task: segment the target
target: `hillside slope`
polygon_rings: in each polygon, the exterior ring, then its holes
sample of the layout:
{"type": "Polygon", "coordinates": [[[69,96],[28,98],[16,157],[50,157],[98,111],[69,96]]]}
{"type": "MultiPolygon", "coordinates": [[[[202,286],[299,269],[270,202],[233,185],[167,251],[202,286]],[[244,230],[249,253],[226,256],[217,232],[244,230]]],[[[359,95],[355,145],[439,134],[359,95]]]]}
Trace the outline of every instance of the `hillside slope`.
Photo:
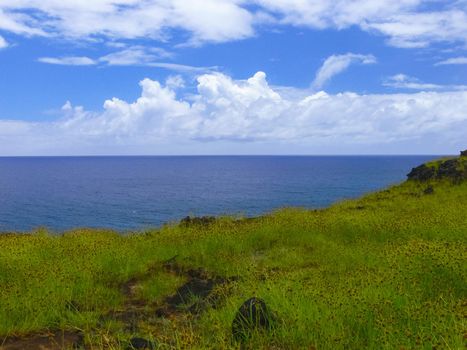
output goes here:
{"type": "MultiPolygon", "coordinates": [[[[285,209],[257,219],[222,218],[190,219],[158,229],[123,236],[111,231],[79,229],[55,237],[42,230],[29,234],[0,234],[0,331],[4,349],[74,347],[120,349],[143,346],[165,349],[175,348],[352,349],[464,348],[467,335],[467,248],[467,182],[460,176],[438,176],[445,160],[428,164],[436,172],[423,178],[417,178],[356,200],[345,201],[323,210],[285,209]],[[240,305],[251,296],[263,299],[273,315],[270,328],[253,332],[247,340],[235,341],[232,336],[232,322],[240,305]]],[[[466,170],[467,157],[459,157],[455,169],[466,170]]]]}

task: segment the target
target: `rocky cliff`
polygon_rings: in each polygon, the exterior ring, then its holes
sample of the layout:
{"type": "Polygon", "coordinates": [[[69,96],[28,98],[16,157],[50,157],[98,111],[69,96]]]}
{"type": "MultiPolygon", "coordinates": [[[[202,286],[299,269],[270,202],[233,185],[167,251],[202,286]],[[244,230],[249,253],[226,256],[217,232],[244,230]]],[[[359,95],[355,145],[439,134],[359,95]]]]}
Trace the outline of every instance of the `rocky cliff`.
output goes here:
{"type": "Polygon", "coordinates": [[[461,152],[459,157],[454,158],[442,159],[424,164],[412,169],[410,173],[407,176],[409,180],[422,181],[426,181],[440,179],[449,179],[455,182],[459,182],[467,179],[467,150],[461,152]]]}

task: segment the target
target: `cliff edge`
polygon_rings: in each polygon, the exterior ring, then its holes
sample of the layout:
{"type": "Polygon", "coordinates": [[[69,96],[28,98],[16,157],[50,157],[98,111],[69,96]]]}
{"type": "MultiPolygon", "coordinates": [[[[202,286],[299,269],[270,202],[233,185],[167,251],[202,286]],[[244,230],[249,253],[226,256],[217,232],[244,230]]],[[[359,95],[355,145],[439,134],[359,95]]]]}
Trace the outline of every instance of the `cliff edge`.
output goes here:
{"type": "Polygon", "coordinates": [[[431,180],[448,179],[456,183],[462,182],[467,179],[467,150],[460,152],[460,156],[455,158],[446,158],[426,163],[412,169],[410,173],[407,176],[408,180],[423,181],[423,182],[431,180]]]}

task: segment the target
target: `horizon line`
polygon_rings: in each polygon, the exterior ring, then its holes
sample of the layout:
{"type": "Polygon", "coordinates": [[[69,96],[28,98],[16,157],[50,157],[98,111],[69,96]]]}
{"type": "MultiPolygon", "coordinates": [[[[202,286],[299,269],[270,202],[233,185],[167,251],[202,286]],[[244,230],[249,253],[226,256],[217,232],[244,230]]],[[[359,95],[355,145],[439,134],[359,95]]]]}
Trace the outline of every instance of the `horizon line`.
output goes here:
{"type": "Polygon", "coordinates": [[[108,155],[104,154],[100,155],[0,155],[0,158],[96,158],[139,157],[348,157],[371,156],[377,156],[381,157],[388,156],[457,156],[457,154],[433,153],[423,153],[405,154],[390,153],[386,154],[173,154],[175,155],[166,154],[156,155],[158,154],[147,155],[143,154],[123,155],[108,155]]]}

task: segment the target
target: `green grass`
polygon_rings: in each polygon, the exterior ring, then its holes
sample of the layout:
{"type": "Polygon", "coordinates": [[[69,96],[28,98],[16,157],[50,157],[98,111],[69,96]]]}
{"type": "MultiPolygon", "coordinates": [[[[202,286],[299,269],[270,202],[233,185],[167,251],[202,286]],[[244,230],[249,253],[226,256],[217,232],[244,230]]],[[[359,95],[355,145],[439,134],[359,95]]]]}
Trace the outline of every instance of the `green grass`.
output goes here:
{"type": "Polygon", "coordinates": [[[0,235],[0,336],[23,335],[46,329],[82,329],[89,345],[119,349],[133,334],[117,321],[99,322],[101,316],[124,305],[121,285],[134,276],[143,275],[152,267],[152,276],[141,283],[137,296],[156,304],[175,292],[185,279],[163,271],[163,262],[177,255],[177,261],[187,268],[202,267],[213,275],[239,278],[221,290],[225,297],[218,308],[208,310],[199,317],[184,315],[154,324],[141,322],[137,335],[157,340],[162,348],[241,348],[231,340],[231,321],[242,302],[253,296],[262,297],[277,317],[276,327],[269,333],[257,332],[247,344],[245,348],[284,349],[462,349],[465,345],[467,300],[467,181],[456,185],[446,182],[433,182],[434,194],[422,193],[428,184],[409,182],[354,200],[341,202],[325,210],[284,209],[254,220],[220,218],[208,226],[191,226],[171,225],[141,233],[124,235],[102,230],[76,230],[56,237],[43,230],[30,234],[0,235]]]}

